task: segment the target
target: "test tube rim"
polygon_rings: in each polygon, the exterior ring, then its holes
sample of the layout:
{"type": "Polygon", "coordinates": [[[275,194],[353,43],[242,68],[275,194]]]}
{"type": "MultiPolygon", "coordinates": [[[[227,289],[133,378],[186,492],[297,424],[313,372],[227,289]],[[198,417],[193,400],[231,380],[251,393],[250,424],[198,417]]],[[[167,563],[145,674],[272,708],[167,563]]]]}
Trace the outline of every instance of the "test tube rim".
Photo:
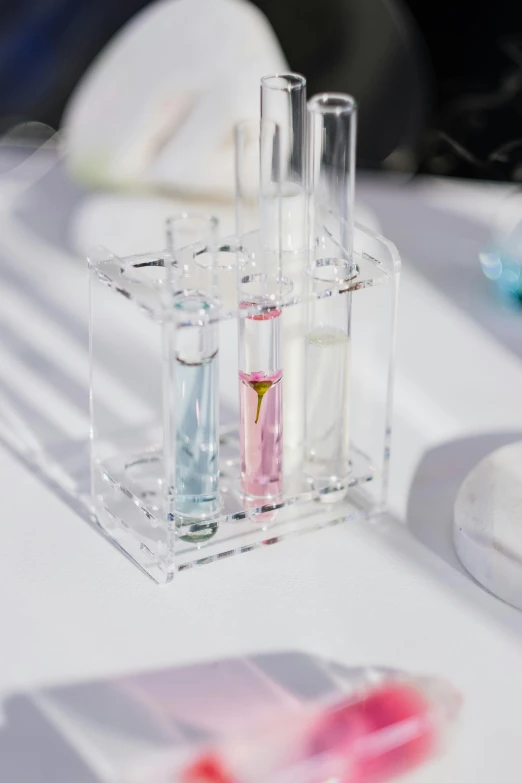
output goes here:
{"type": "Polygon", "coordinates": [[[332,114],[338,116],[346,115],[350,116],[357,111],[358,107],[356,99],[348,93],[334,92],[325,92],[314,95],[308,102],[308,108],[310,112],[321,114],[332,114]]]}
{"type": "Polygon", "coordinates": [[[205,326],[212,324],[219,323],[220,304],[218,300],[197,289],[179,289],[174,293],[172,303],[173,314],[176,319],[178,328],[197,326],[205,326]],[[197,301],[202,302],[201,306],[197,308],[191,309],[190,304],[197,301]]]}
{"type": "Polygon", "coordinates": [[[276,277],[262,272],[256,273],[249,273],[241,277],[238,282],[238,288],[240,295],[245,295],[250,305],[257,306],[283,306],[293,290],[293,284],[291,280],[283,276],[276,277]],[[272,293],[263,293],[257,294],[253,292],[248,292],[245,290],[249,283],[271,283],[274,287],[272,293]]]}
{"type": "Polygon", "coordinates": [[[295,72],[287,71],[264,75],[261,79],[261,87],[265,89],[277,91],[291,92],[306,88],[307,84],[306,78],[301,74],[295,72]],[[269,83],[273,80],[286,80],[286,84],[284,85],[279,84],[277,85],[269,83]]]}
{"type": "Polygon", "coordinates": [[[211,273],[213,277],[211,298],[217,299],[217,267],[216,263],[219,252],[219,238],[220,222],[218,217],[210,213],[193,212],[188,210],[182,210],[167,217],[165,221],[167,244],[167,251],[172,259],[172,265],[169,269],[177,271],[175,277],[176,282],[186,277],[188,269],[178,266],[178,254],[190,247],[196,248],[193,254],[193,261],[196,266],[211,273]],[[188,221],[206,226],[206,230],[202,229],[200,239],[175,247],[176,231],[175,225],[177,221],[188,221]],[[210,255],[211,263],[202,263],[201,257],[206,255],[210,255]]]}
{"type": "MultiPolygon", "coordinates": [[[[167,230],[175,221],[188,219],[193,220],[198,220],[206,222],[210,225],[211,229],[217,231],[219,228],[219,218],[211,213],[203,213],[183,210],[172,215],[169,215],[165,220],[167,230]]],[[[172,255],[172,250],[167,251],[172,255]]],[[[175,248],[178,250],[183,248],[175,248]]]]}
{"type": "Polygon", "coordinates": [[[311,279],[319,283],[330,284],[334,285],[347,282],[351,282],[357,278],[360,272],[359,267],[355,261],[349,261],[341,257],[331,256],[327,256],[316,259],[307,269],[307,273],[311,279]],[[338,268],[337,267],[346,269],[346,275],[332,278],[324,277],[317,273],[321,270],[338,268]]]}

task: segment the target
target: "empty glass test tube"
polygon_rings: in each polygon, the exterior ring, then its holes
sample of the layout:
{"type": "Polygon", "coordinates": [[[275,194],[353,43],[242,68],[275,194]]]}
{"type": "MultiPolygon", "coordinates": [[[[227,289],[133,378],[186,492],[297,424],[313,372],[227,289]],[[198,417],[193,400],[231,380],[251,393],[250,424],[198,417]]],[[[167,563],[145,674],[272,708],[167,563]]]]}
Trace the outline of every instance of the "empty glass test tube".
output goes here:
{"type": "MultiPolygon", "coordinates": [[[[281,310],[279,304],[284,284],[281,273],[281,255],[277,246],[265,247],[262,238],[254,256],[249,256],[245,265],[238,268],[238,297],[241,309],[248,313],[240,317],[238,347],[239,371],[241,474],[242,488],[246,497],[264,499],[276,497],[281,493],[283,484],[282,469],[282,411],[281,310]]],[[[261,227],[269,225],[271,231],[274,227],[273,216],[278,214],[278,210],[273,211],[274,195],[279,193],[279,140],[277,128],[271,123],[261,123],[260,138],[260,195],[264,192],[269,204],[260,196],[261,227]],[[269,220],[265,219],[269,209],[269,220]]],[[[277,221],[274,229],[279,232],[277,221]]]]}
{"type": "MultiPolygon", "coordinates": [[[[311,184],[310,221],[312,250],[309,267],[309,287],[311,296],[308,307],[306,330],[306,428],[305,447],[308,473],[322,485],[342,484],[350,472],[349,437],[351,302],[350,284],[357,274],[357,267],[353,259],[353,204],[355,159],[356,107],[353,98],[347,95],[327,93],[315,97],[308,103],[310,143],[310,176],[311,184]]],[[[342,486],[339,492],[326,494],[325,500],[341,499],[346,492],[342,486]]]]}
{"type": "Polygon", "coordinates": [[[178,535],[182,540],[198,543],[210,538],[217,531],[217,518],[221,509],[219,489],[219,384],[218,375],[219,307],[216,298],[217,231],[218,225],[216,218],[197,217],[184,214],[168,220],[169,243],[179,271],[173,281],[174,301],[174,315],[176,323],[175,364],[173,371],[175,415],[175,467],[174,512],[178,535]],[[197,289],[189,287],[195,280],[199,280],[202,288],[197,289]]]}
{"type": "Polygon", "coordinates": [[[298,73],[283,73],[264,76],[261,80],[261,122],[271,121],[279,127],[279,163],[280,188],[278,192],[265,181],[267,192],[263,194],[268,221],[263,233],[265,242],[269,247],[278,242],[283,253],[304,251],[307,244],[307,213],[306,194],[307,190],[306,159],[306,79],[298,73]],[[270,221],[270,209],[280,210],[280,217],[270,221]]]}
{"type": "Polygon", "coordinates": [[[234,129],[235,153],[235,229],[237,237],[242,237],[260,229],[259,205],[260,175],[260,124],[259,120],[245,120],[237,124],[234,129]]]}

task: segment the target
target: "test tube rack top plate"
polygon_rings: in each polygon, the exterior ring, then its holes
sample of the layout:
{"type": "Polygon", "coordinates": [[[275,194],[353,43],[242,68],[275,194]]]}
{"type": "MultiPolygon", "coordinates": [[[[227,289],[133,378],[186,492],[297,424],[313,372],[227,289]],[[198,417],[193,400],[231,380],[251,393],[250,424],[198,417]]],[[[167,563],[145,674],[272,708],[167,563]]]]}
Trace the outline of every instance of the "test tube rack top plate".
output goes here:
{"type": "Polygon", "coordinates": [[[240,301],[237,280],[255,278],[259,254],[263,252],[258,231],[237,239],[220,241],[215,256],[214,290],[209,291],[209,249],[203,245],[191,249],[194,260],[174,300],[166,280],[179,261],[166,251],[121,258],[101,246],[90,253],[90,369],[92,502],[94,523],[140,568],[160,584],[170,581],[176,572],[281,541],[295,535],[378,513],[385,506],[389,467],[395,335],[400,258],[392,242],[357,224],[353,236],[353,271],[341,279],[334,273],[339,250],[326,233],[319,241],[310,267],[310,253],[282,252],[283,283],[279,295],[267,304],[240,301]],[[243,319],[260,319],[276,311],[281,321],[281,478],[276,491],[250,492],[245,489],[245,459],[238,400],[242,389],[237,345],[243,319]],[[180,340],[202,322],[184,316],[183,300],[196,292],[212,299],[212,308],[206,322],[215,331],[212,358],[219,366],[212,383],[205,374],[198,377],[206,393],[217,397],[214,407],[219,446],[214,449],[217,482],[212,499],[179,512],[175,487],[184,451],[211,448],[201,442],[200,430],[208,425],[197,400],[188,411],[183,400],[197,393],[192,367],[190,378],[180,364],[180,340]],[[348,339],[315,341],[311,350],[310,313],[318,306],[330,315],[341,305],[341,317],[349,316],[348,339]],[[320,461],[323,445],[337,443],[344,456],[343,464],[320,461]],[[318,461],[309,446],[310,432],[318,441],[318,461]]]}

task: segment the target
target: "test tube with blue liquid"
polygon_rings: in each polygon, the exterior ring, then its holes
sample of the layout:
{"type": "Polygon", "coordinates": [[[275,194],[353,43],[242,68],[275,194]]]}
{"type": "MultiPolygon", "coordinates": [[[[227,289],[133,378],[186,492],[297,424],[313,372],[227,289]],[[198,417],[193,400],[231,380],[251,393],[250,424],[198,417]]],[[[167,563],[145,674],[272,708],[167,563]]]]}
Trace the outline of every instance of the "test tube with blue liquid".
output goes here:
{"type": "Polygon", "coordinates": [[[219,329],[217,291],[217,243],[218,223],[215,218],[194,216],[184,213],[170,219],[167,224],[168,246],[174,260],[170,284],[173,297],[173,311],[176,324],[174,383],[174,403],[176,407],[174,514],[178,536],[183,540],[194,543],[204,542],[215,534],[222,505],[219,490],[219,388],[218,363],[219,329]]]}

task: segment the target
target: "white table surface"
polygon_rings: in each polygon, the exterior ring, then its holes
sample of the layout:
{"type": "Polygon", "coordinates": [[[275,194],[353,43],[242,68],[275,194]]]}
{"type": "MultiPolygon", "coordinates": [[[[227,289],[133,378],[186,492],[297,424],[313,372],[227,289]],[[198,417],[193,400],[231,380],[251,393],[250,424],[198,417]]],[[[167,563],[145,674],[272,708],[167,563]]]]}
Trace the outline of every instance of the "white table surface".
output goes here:
{"type": "Polygon", "coordinates": [[[446,757],[417,776],[420,783],[485,783],[518,780],[522,734],[519,706],[522,701],[522,615],[484,592],[460,569],[450,547],[451,501],[463,471],[485,447],[522,430],[522,365],[515,345],[501,336],[508,320],[515,330],[519,318],[501,311],[477,267],[476,250],[502,189],[427,181],[405,186],[373,178],[360,184],[359,197],[374,211],[386,235],[404,245],[405,266],[401,290],[391,504],[395,514],[370,525],[359,524],[327,530],[180,575],[172,585],[161,589],[148,580],[4,449],[0,449],[0,699],[27,689],[252,652],[296,650],[317,654],[350,666],[378,664],[447,677],[461,689],[465,698],[462,719],[446,757]],[[476,203],[472,217],[461,206],[468,198],[476,203]],[[454,287],[472,280],[472,288],[455,293],[454,287]],[[450,237],[440,228],[445,219],[451,223],[450,237]],[[488,318],[481,322],[482,304],[486,303],[488,318]],[[431,231],[430,214],[436,218],[437,231],[431,231]]]}

